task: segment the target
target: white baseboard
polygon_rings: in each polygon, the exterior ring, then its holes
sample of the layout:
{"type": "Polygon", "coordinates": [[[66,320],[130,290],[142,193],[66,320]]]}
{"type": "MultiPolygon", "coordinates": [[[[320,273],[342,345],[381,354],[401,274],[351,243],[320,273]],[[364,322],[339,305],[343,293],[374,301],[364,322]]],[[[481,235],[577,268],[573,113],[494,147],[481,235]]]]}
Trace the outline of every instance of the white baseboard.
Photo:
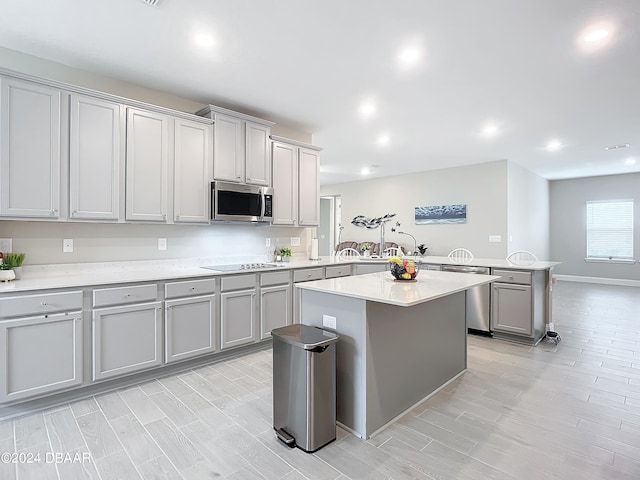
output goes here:
{"type": "Polygon", "coordinates": [[[594,277],[581,276],[569,275],[554,275],[555,278],[560,281],[566,281],[575,282],[590,283],[607,284],[611,285],[628,286],[640,287],[640,280],[618,279],[614,278],[594,277]]]}

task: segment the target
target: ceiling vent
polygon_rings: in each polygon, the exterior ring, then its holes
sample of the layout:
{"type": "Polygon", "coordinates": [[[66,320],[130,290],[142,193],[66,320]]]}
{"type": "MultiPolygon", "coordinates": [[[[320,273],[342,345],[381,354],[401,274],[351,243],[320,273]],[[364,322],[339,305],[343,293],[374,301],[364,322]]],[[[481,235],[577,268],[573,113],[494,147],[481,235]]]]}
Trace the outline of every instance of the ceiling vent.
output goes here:
{"type": "Polygon", "coordinates": [[[161,0],[141,0],[142,2],[154,7],[157,6],[160,1],[161,0]]]}

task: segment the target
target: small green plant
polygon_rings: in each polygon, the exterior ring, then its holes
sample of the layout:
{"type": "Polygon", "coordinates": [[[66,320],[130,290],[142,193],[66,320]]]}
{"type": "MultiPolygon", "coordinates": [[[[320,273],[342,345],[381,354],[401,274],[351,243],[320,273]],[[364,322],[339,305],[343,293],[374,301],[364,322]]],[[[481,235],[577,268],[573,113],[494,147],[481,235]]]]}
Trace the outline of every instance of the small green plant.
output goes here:
{"type": "Polygon", "coordinates": [[[291,249],[286,247],[280,249],[280,255],[283,257],[290,257],[292,254],[291,249]]]}
{"type": "Polygon", "coordinates": [[[23,262],[25,258],[25,253],[5,253],[3,259],[3,264],[11,266],[9,268],[21,267],[23,262]]]}
{"type": "Polygon", "coordinates": [[[1,265],[0,263],[0,270],[12,270],[13,268],[13,266],[6,263],[2,263],[1,265]]]}
{"type": "Polygon", "coordinates": [[[363,251],[369,251],[371,249],[371,245],[367,242],[366,242],[364,243],[363,243],[361,248],[362,248],[363,251]]]}

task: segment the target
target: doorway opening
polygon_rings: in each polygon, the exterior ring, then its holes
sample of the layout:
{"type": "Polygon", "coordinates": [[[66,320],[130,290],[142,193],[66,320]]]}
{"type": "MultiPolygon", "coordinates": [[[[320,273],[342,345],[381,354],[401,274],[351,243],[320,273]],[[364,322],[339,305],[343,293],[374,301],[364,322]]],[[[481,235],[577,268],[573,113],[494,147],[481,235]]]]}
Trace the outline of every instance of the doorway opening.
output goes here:
{"type": "Polygon", "coordinates": [[[340,234],[342,230],[341,219],[341,196],[325,196],[320,198],[320,222],[317,230],[318,242],[318,251],[320,256],[330,256],[334,254],[334,250],[336,246],[340,241],[340,234]]]}

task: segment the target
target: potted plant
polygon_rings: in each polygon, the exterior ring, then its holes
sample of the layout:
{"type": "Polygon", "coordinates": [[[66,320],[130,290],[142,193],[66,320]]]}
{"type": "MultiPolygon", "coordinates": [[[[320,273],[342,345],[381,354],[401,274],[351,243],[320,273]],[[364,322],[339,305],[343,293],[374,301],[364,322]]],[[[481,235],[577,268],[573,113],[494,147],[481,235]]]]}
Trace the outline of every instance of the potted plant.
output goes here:
{"type": "Polygon", "coordinates": [[[1,263],[3,264],[0,264],[0,281],[4,282],[12,280],[15,278],[15,274],[11,265],[5,263],[1,263]]]}
{"type": "Polygon", "coordinates": [[[365,257],[367,257],[370,255],[370,251],[371,247],[370,243],[366,242],[364,242],[361,246],[361,248],[365,257]]]}
{"type": "Polygon", "coordinates": [[[283,262],[289,262],[292,254],[291,249],[286,247],[282,247],[279,252],[283,262]]]}
{"type": "Polygon", "coordinates": [[[14,270],[15,279],[20,279],[22,271],[22,264],[25,258],[25,253],[5,253],[3,259],[3,264],[8,265],[14,270]]]}

